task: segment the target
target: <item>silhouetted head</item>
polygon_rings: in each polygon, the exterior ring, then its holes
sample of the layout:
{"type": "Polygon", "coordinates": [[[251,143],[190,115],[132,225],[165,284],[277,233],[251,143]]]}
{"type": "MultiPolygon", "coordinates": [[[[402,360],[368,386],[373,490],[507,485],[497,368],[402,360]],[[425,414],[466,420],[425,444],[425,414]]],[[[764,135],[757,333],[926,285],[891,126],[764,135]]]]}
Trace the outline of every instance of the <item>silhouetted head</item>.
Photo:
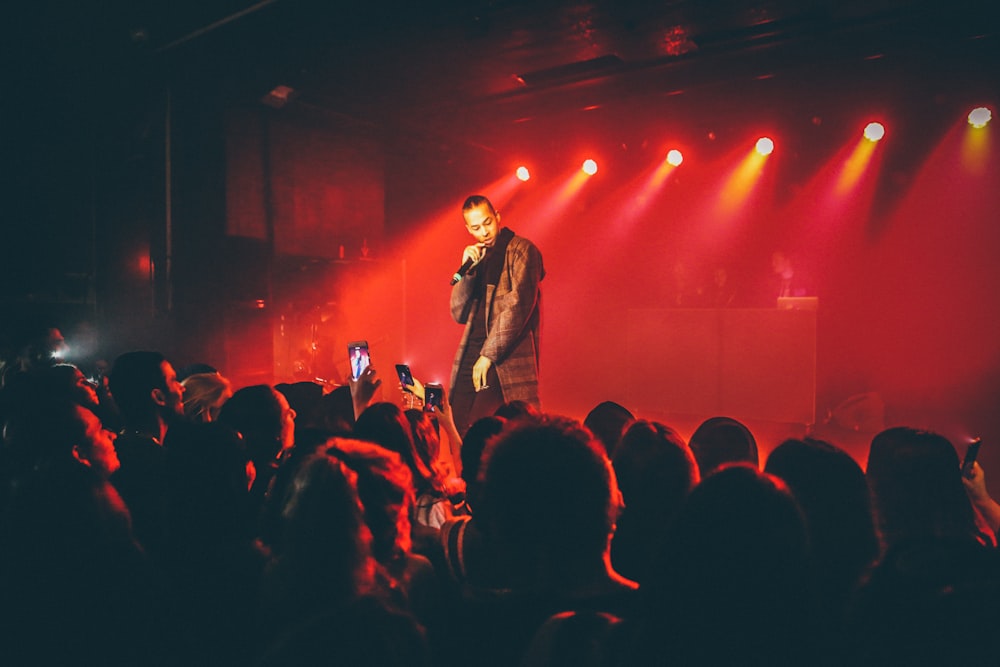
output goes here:
{"type": "Polygon", "coordinates": [[[625,506],[620,517],[612,545],[612,560],[617,571],[641,584],[646,578],[650,568],[656,567],[654,561],[656,549],[671,522],[691,490],[699,481],[698,467],[690,450],[682,437],[671,428],[657,422],[638,420],[627,428],[616,450],[613,463],[625,506]]]}
{"type": "Polygon", "coordinates": [[[725,465],[699,483],[692,491],[667,534],[664,548],[644,585],[654,634],[647,640],[669,647],[678,664],[796,664],[787,660],[809,645],[806,638],[808,553],[805,521],[790,491],[781,480],[744,463],[725,465]]]}
{"type": "Polygon", "coordinates": [[[372,534],[372,550],[376,560],[384,564],[410,552],[412,547],[410,517],[414,507],[415,499],[410,470],[402,461],[399,455],[373,443],[348,438],[331,438],[327,444],[327,453],[341,459],[357,476],[357,490],[364,512],[364,519],[372,534]]]}
{"type": "Polygon", "coordinates": [[[872,493],[873,505],[882,539],[890,546],[902,539],[923,538],[984,539],[976,524],[975,513],[962,484],[959,459],[953,445],[941,435],[905,427],[896,427],[882,431],[873,438],[868,456],[867,477],[872,493]]]}
{"type": "Polygon", "coordinates": [[[244,438],[251,457],[258,466],[272,463],[279,455],[282,450],[289,448],[294,444],[294,425],[295,412],[290,407],[285,397],[270,386],[261,384],[242,388],[235,392],[223,405],[219,413],[218,421],[241,433],[244,438]]]}
{"type": "Polygon", "coordinates": [[[485,473],[478,517],[482,517],[484,530],[523,575],[537,576],[539,566],[557,569],[562,565],[571,567],[586,563],[599,563],[606,552],[620,506],[620,497],[612,468],[601,444],[578,422],[564,418],[550,417],[536,423],[523,423],[504,432],[488,444],[484,457],[485,473]]]}
{"type": "Polygon", "coordinates": [[[305,460],[294,478],[284,510],[285,530],[281,558],[288,569],[289,576],[298,581],[299,592],[313,599],[314,603],[327,607],[339,600],[350,598],[370,588],[374,578],[374,563],[370,555],[371,534],[363,519],[363,510],[357,492],[357,475],[339,458],[322,453],[312,455],[305,460]]]}
{"type": "Polygon", "coordinates": [[[358,417],[354,432],[356,438],[375,443],[396,453],[411,471],[415,483],[432,478],[433,474],[416,451],[409,421],[400,407],[392,403],[380,402],[370,406],[358,417]]]}
{"type": "Polygon", "coordinates": [[[92,409],[98,407],[99,401],[95,386],[90,382],[79,368],[71,364],[61,363],[39,370],[39,381],[43,392],[50,396],[58,396],[92,409]]]}
{"type": "Polygon", "coordinates": [[[604,445],[609,457],[613,457],[616,448],[626,427],[634,420],[633,414],[623,406],[613,401],[604,401],[596,406],[589,412],[584,421],[584,425],[591,430],[604,445]]]}
{"type": "Polygon", "coordinates": [[[117,436],[103,427],[101,420],[89,409],[63,396],[47,396],[28,406],[11,420],[8,435],[13,445],[21,449],[33,466],[44,467],[51,464],[64,463],[74,458],[92,468],[105,480],[121,466],[113,443],[117,436]]]}
{"type": "Polygon", "coordinates": [[[323,424],[325,428],[334,433],[344,435],[352,433],[355,422],[354,408],[349,386],[340,386],[322,397],[323,424]]]}
{"type": "Polygon", "coordinates": [[[759,468],[759,456],[756,442],[752,434],[746,426],[737,420],[727,417],[713,417],[704,421],[690,437],[689,444],[699,466],[701,477],[705,478],[724,463],[745,462],[759,468]]]}
{"type": "Polygon", "coordinates": [[[277,384],[274,388],[285,396],[290,406],[296,413],[296,426],[300,428],[309,427],[319,427],[324,425],[323,416],[323,388],[319,383],[307,381],[277,384]]]}
{"type": "Polygon", "coordinates": [[[494,416],[510,421],[523,420],[531,420],[541,418],[541,413],[536,407],[524,400],[513,400],[501,404],[494,412],[494,416]]]}
{"type": "Polygon", "coordinates": [[[626,504],[626,514],[632,508],[653,511],[662,516],[671,516],[680,506],[684,499],[699,481],[699,471],[692,452],[681,436],[672,428],[654,421],[638,420],[625,430],[613,460],[617,480],[626,504]]]}
{"type": "Polygon", "coordinates": [[[469,502],[474,508],[478,502],[483,470],[481,465],[483,454],[489,440],[500,433],[509,422],[501,417],[489,416],[478,419],[472,424],[463,438],[460,452],[462,468],[461,477],[466,483],[466,491],[469,502]]]}
{"type": "Polygon", "coordinates": [[[822,576],[835,579],[830,585],[846,587],[853,585],[866,567],[878,556],[878,542],[875,530],[869,488],[863,471],[856,461],[842,449],[821,440],[786,440],[772,451],[766,462],[765,471],[784,480],[797,500],[805,516],[813,553],[823,569],[822,576]]]}
{"type": "Polygon", "coordinates": [[[131,351],[116,357],[109,378],[109,390],[125,422],[141,422],[157,416],[167,419],[183,415],[183,386],[178,382],[174,368],[161,353],[153,351],[131,351]]]}
{"type": "Polygon", "coordinates": [[[425,478],[414,480],[418,493],[427,488],[446,494],[445,472],[440,459],[440,441],[438,425],[428,412],[418,409],[407,409],[404,414],[410,425],[414,448],[414,456],[417,461],[417,470],[412,472],[416,475],[428,474],[425,478]]]}

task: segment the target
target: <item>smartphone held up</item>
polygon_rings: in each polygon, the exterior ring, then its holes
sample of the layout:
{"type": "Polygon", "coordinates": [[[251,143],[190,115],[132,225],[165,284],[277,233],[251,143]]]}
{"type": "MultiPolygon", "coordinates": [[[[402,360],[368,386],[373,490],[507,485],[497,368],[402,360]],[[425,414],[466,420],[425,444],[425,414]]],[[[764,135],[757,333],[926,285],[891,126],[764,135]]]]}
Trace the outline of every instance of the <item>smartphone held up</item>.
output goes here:
{"type": "Polygon", "coordinates": [[[411,391],[406,388],[415,385],[411,371],[408,365],[404,364],[396,364],[395,366],[398,378],[401,385],[406,391],[411,391]]]}
{"type": "Polygon", "coordinates": [[[370,354],[367,341],[363,340],[348,342],[348,355],[352,379],[357,381],[370,365],[370,354]]]}
{"type": "Polygon", "coordinates": [[[964,456],[961,468],[962,475],[967,478],[971,478],[974,464],[978,456],[982,441],[981,437],[977,437],[969,443],[964,456]]]}
{"type": "Polygon", "coordinates": [[[435,412],[440,411],[444,401],[444,387],[439,383],[428,383],[424,385],[425,395],[424,410],[428,412],[435,412]]]}

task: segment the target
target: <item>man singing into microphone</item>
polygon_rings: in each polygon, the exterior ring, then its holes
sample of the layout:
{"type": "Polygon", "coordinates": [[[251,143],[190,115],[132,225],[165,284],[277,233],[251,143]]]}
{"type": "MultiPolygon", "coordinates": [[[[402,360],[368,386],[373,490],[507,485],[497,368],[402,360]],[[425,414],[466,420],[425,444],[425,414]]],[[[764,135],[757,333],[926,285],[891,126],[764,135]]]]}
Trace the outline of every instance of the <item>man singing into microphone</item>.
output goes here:
{"type": "Polygon", "coordinates": [[[463,270],[470,259],[473,265],[453,287],[450,302],[452,317],[466,327],[453,364],[450,402],[455,423],[462,434],[479,418],[490,415],[504,402],[523,400],[539,408],[538,383],[540,300],[539,285],[544,276],[542,257],[534,243],[500,226],[500,217],[487,197],[473,194],[463,203],[463,215],[467,230],[476,241],[463,251],[463,270]]]}

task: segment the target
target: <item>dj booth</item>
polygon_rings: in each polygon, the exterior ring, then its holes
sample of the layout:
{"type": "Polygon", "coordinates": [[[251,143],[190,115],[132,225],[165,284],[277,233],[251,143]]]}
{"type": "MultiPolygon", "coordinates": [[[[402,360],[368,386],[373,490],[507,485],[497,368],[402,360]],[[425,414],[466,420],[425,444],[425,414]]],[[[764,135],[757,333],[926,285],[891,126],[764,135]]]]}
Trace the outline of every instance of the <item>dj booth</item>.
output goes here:
{"type": "Polygon", "coordinates": [[[627,376],[627,396],[630,406],[649,414],[723,415],[738,418],[802,424],[815,424],[816,382],[816,326],[817,304],[815,297],[780,299],[776,309],[633,309],[628,311],[626,328],[627,376]]]}

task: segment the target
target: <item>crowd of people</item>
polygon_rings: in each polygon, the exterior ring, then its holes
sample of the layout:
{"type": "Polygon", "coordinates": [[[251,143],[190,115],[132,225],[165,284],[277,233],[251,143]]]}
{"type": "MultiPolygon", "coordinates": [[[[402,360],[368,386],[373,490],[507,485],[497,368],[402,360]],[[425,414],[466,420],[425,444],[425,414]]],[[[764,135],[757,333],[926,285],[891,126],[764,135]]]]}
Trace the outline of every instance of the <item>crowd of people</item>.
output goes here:
{"type": "Polygon", "coordinates": [[[232,387],[223,370],[200,364],[178,370],[158,351],[121,353],[96,385],[76,367],[45,356],[5,370],[0,398],[3,438],[0,454],[0,592],[3,664],[282,665],[860,665],[991,663],[997,651],[988,638],[1000,622],[993,592],[1000,584],[1000,507],[989,495],[979,463],[963,476],[955,446],[941,435],[903,427],[885,429],[872,440],[866,471],[837,444],[808,438],[782,442],[762,461],[751,430],[734,418],[707,419],[687,440],[667,424],[636,417],[618,403],[602,402],[583,419],[544,413],[528,401],[507,401],[466,429],[456,428],[448,403],[431,412],[420,408],[421,382],[401,388],[418,398],[409,410],[371,366],[342,388],[305,383],[232,387]]]}

